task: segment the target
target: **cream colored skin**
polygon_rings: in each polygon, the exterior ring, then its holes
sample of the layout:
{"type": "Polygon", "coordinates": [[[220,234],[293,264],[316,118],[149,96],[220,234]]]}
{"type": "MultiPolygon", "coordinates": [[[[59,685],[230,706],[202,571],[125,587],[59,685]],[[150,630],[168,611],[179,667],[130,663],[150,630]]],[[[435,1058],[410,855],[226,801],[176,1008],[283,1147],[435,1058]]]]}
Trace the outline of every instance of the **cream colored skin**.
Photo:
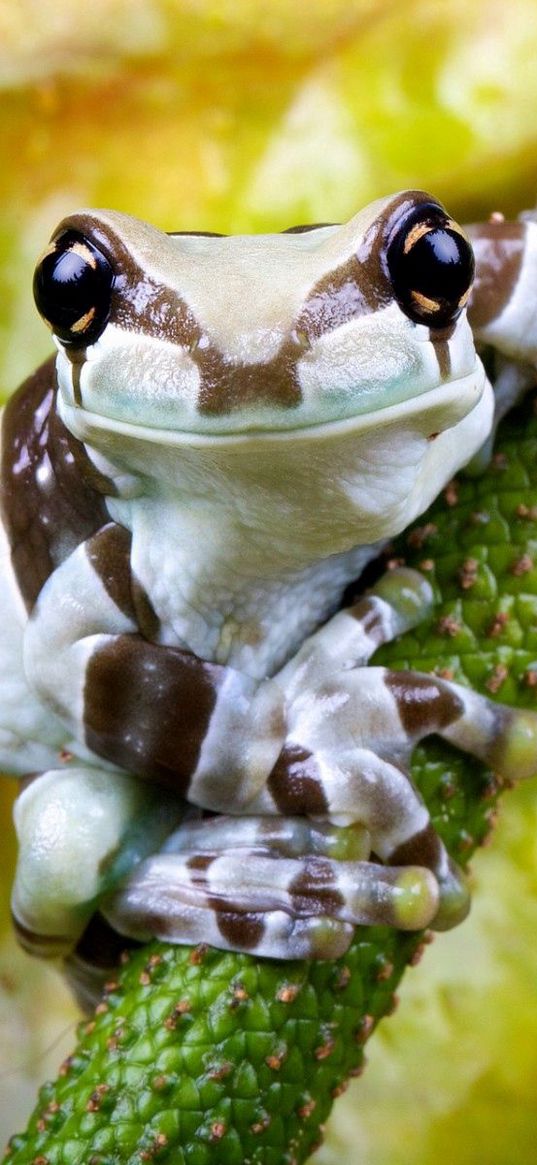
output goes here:
{"type": "MultiPolygon", "coordinates": [[[[13,901],[16,918],[37,936],[61,935],[58,951],[72,948],[97,902],[120,932],[144,939],[158,910],[167,924],[160,932],[180,943],[205,939],[224,946],[208,897],[230,893],[235,908],[264,913],[264,937],[250,950],[282,957],[332,956],[346,949],[356,923],[384,920],[387,899],[395,922],[402,926],[449,925],[467,912],[467,893],[439,843],[436,867],[389,866],[390,854],[430,824],[427,813],[405,772],[412,746],[382,669],[365,667],[376,646],[418,622],[431,601],[427,584],[417,576],[396,577],[373,597],[378,627],[372,635],[362,609],[335,615],[344,589],[385,542],[425,509],[450,478],[478,452],[493,428],[494,402],[464,310],[449,335],[449,374],[444,371],[428,326],[412,322],[395,300],[341,322],[307,343],[297,334],[300,403],[288,409],[252,394],[244,406],[210,414],[200,408],[200,374],[190,349],[170,340],[163,323],[160,335],[110,321],[77,372],[62,343],[56,340],[59,414],[98,468],[115,483],[115,496],[106,499],[110,518],[132,533],[131,566],[159,618],[158,642],[229,667],[187,794],[191,804],[228,815],[211,824],[185,823],[162,845],[161,793],[141,783],[93,754],[85,743],[82,723],[86,669],[92,653],[107,637],[134,631],[90,568],[82,546],[46,582],[30,623],[25,621],[6,561],[12,642],[3,649],[18,705],[23,695],[28,709],[24,740],[16,733],[13,710],[7,710],[2,761],[7,770],[47,772],[21,795],[15,812],[21,850],[13,901]],[[266,782],[281,749],[299,747],[315,756],[328,803],[324,823],[282,819],[266,782]],[[286,892],[313,854],[328,855],[345,906],[339,916],[295,918],[286,892]],[[219,856],[202,891],[189,883],[184,859],[207,846],[219,856]],[[132,846],[132,828],[142,817],[151,821],[144,847],[132,846]],[[112,852],[118,877],[132,867],[130,878],[111,895],[115,874],[101,872],[112,852]],[[264,817],[272,818],[275,840],[267,842],[264,817]],[[58,767],[60,746],[68,747],[72,757],[58,767]],[[387,864],[369,862],[371,850],[387,864]]],[[[121,242],[147,281],[174,290],[190,310],[204,342],[216,346],[229,365],[263,367],[286,343],[312,289],[355,255],[365,254],[376,223],[391,203],[389,199],[369,206],[347,224],[297,234],[236,238],[171,237],[116,212],[83,212],[84,219],[121,242]]],[[[500,720],[487,701],[439,680],[460,701],[460,716],[443,734],[476,755],[488,756],[503,733],[507,771],[534,770],[535,721],[529,716],[500,720]]],[[[528,361],[528,332],[513,344],[508,358],[528,361]]],[[[182,816],[182,802],[169,798],[168,833],[182,816]]]]}

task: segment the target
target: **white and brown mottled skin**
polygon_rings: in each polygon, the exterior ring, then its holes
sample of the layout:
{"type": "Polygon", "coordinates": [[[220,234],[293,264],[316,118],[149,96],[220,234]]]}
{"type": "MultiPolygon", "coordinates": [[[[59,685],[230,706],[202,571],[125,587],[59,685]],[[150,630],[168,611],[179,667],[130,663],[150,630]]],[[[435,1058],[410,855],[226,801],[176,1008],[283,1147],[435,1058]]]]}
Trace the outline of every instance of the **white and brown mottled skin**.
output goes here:
{"type": "MultiPolygon", "coordinates": [[[[114,212],[81,212],[60,225],[91,237],[115,266],[109,319],[98,341],[74,348],[57,343],[58,355],[26,382],[5,408],[2,432],[2,519],[3,626],[0,653],[7,683],[0,718],[0,763],[7,772],[41,774],[26,783],[15,812],[21,851],[12,907],[21,942],[39,954],[67,953],[79,943],[79,961],[98,962],[103,925],[84,931],[98,903],[114,929],[137,940],[153,934],[180,942],[203,941],[278,957],[335,956],[347,948],[357,923],[449,926],[467,911],[467,895],[407,774],[414,741],[434,731],[503,769],[534,770],[535,719],[494,705],[444,680],[365,666],[377,646],[417,622],[430,600],[426,583],[408,572],[380,583],[376,592],[336,615],[344,589],[386,539],[405,527],[484,442],[493,425],[492,399],[464,312],[448,329],[411,323],[393,296],[385,251],[402,213],[431,200],[417,191],[376,203],[346,225],[249,238],[167,235],[114,212]]],[[[478,337],[505,352],[519,392],[536,357],[536,225],[495,223],[471,229],[477,252],[477,276],[471,310],[478,337]]]]}

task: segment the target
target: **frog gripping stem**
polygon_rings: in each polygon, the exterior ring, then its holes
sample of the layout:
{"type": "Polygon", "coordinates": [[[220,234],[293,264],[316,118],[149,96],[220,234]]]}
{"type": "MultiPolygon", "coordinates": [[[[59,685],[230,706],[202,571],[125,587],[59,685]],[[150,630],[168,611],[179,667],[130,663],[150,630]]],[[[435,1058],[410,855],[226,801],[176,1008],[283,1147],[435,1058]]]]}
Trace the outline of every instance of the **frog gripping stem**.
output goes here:
{"type": "Polygon", "coordinates": [[[105,991],[56,1085],[46,1086],[27,1133],[10,1142],[9,1165],[141,1165],[156,1158],[172,1165],[301,1165],[317,1145],[331,1101],[363,1067],[363,1046],[381,1015],[389,1012],[404,965],[415,959],[427,924],[442,930],[462,920],[470,903],[464,869],[472,849],[485,837],[499,780],[534,774],[537,732],[528,612],[537,587],[531,554],[537,436],[534,416],[505,422],[500,455],[480,478],[462,482],[389,552],[404,563],[349,607],[340,609],[345,590],[475,454],[482,469],[497,419],[527,389],[535,350],[529,327],[512,339],[534,259],[534,223],[476,233],[477,271],[472,308],[477,340],[498,350],[487,362],[499,394],[487,379],[466,314],[474,270],[470,242],[442,206],[421,191],[406,191],[373,204],[345,225],[245,238],[169,235],[114,211],[81,211],[62,220],[38,265],[34,287],[38,309],[54,333],[57,353],[9,402],[2,421],[3,669],[9,680],[0,708],[0,767],[27,780],[15,809],[20,851],[12,903],[18,933],[27,950],[61,958],[84,1008],[105,991]],[[491,297],[491,275],[512,256],[509,286],[491,297]]]}
{"type": "MultiPolygon", "coordinates": [[[[364,1070],[364,1047],[379,1019],[394,1010],[394,991],[406,964],[415,962],[424,937],[387,928],[359,928],[347,954],[334,962],[274,962],[243,955],[156,943],[131,951],[122,967],[110,965],[105,993],[92,1018],[81,1025],[77,1049],[61,1069],[57,1082],[45,1086],[26,1132],[12,1139],[6,1160],[9,1165],[80,1165],[140,1165],[149,1160],[214,1165],[218,1162],[302,1165],[317,1145],[332,1102],[345,1089],[348,1079],[364,1070]]],[[[499,455],[482,477],[457,483],[457,505],[447,507],[442,499],[419,525],[400,540],[397,553],[415,566],[424,560],[424,538],[436,603],[427,621],[379,652],[383,665],[448,670],[490,695],[493,680],[509,687],[510,702],[522,710],[533,710],[535,688],[525,681],[532,665],[530,608],[534,610],[537,577],[511,569],[524,558],[536,532],[537,518],[527,500],[537,484],[537,421],[529,408],[503,423],[499,455]],[[472,558],[480,602],[468,601],[468,562],[472,558]],[[472,513],[489,513],[490,540],[471,520],[472,513]],[[496,618],[505,609],[511,612],[509,623],[496,618]],[[501,634],[489,632],[501,623],[501,634]]],[[[499,785],[481,762],[463,756],[441,740],[429,740],[414,750],[412,773],[452,859],[464,867],[473,849],[487,837],[499,785]]]]}

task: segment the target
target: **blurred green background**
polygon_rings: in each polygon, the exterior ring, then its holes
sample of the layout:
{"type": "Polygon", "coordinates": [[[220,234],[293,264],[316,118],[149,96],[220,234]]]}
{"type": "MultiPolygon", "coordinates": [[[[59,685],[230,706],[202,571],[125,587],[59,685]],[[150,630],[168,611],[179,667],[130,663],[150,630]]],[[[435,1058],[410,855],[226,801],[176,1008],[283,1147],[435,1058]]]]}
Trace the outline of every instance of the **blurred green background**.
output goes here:
{"type": "MultiPolygon", "coordinates": [[[[497,208],[512,214],[535,203],[537,188],[537,0],[439,0],[178,0],[95,0],[88,6],[55,0],[0,0],[0,358],[2,390],[8,394],[50,349],[50,340],[34,312],[30,293],[32,265],[62,214],[83,205],[110,205],[148,219],[165,229],[266,230],[302,222],[344,219],[371,198],[408,186],[430,189],[462,220],[481,218],[497,208]]],[[[336,1106],[318,1165],[429,1165],[448,1158],[462,1165],[525,1165],[535,1159],[537,1071],[537,789],[528,787],[508,797],[492,846],[474,862],[476,895],[473,913],[464,927],[437,940],[419,968],[406,975],[400,1008],[372,1040],[368,1072],[336,1106]]],[[[55,972],[18,953],[8,933],[8,899],[14,848],[10,821],[11,781],[0,785],[3,828],[0,900],[0,1142],[25,1122],[38,1082],[54,1071],[70,1047],[76,1012],[55,972]]]]}

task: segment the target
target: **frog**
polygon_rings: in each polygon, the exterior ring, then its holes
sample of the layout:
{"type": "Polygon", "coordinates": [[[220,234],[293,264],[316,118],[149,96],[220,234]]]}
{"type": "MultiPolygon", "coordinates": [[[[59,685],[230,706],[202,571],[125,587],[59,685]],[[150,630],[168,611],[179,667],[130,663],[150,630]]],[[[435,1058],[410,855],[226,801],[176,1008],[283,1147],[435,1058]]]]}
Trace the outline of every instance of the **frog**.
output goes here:
{"type": "Polygon", "coordinates": [[[446,929],[464,919],[470,905],[467,882],[444,848],[408,770],[413,746],[434,732],[511,779],[537,771],[537,714],[500,705],[440,675],[388,670],[371,662],[377,647],[412,628],[430,612],[433,591],[423,575],[402,567],[387,571],[368,589],[355,585],[386,544],[424,510],[456,473],[489,446],[497,419],[536,379],[537,220],[534,214],[506,223],[499,214],[464,231],[432,195],[409,189],[372,203],[344,224],[320,224],[264,235],[164,232],[118,211],[80,210],[62,220],[37,264],[33,290],[37,308],[51,332],[56,351],[9,400],[2,417],[2,579],[0,769],[22,780],[14,814],[20,849],[11,904],[16,934],[29,953],[64,960],[74,978],[89,978],[107,951],[155,937],[178,943],[200,943],[275,958],[335,958],[345,952],[358,925],[446,929]]]}

